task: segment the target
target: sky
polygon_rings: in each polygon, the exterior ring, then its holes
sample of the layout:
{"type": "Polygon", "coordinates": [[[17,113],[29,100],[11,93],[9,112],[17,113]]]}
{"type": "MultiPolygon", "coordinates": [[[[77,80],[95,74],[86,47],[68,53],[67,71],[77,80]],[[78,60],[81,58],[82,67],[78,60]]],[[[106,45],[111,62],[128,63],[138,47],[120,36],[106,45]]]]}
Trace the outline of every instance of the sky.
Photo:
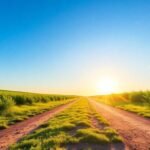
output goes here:
{"type": "Polygon", "coordinates": [[[97,83],[104,77],[108,77],[118,82],[119,84],[119,91],[127,91],[146,90],[150,89],[150,0],[12,0],[6,0],[4,1],[0,1],[0,89],[37,92],[43,93],[64,94],[92,95],[101,93],[97,88],[97,83]]]}

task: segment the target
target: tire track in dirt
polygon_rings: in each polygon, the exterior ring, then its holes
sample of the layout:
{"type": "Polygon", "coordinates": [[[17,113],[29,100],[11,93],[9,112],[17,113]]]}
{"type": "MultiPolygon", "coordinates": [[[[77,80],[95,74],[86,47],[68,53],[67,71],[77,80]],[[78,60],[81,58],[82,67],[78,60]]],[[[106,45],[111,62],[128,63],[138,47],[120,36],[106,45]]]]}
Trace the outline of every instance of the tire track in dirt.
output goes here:
{"type": "Polygon", "coordinates": [[[78,100],[75,100],[68,103],[57,107],[51,110],[35,116],[30,118],[26,120],[11,126],[8,128],[0,131],[0,150],[4,150],[8,149],[9,146],[15,143],[19,140],[24,136],[30,133],[36,129],[42,124],[47,121],[51,118],[53,117],[64,110],[69,107],[77,101],[78,100]]]}
{"type": "Polygon", "coordinates": [[[112,127],[117,130],[119,134],[123,137],[125,143],[129,148],[131,150],[150,150],[150,119],[147,119],[123,110],[118,109],[101,103],[97,102],[93,99],[89,98],[89,101],[90,103],[96,110],[98,112],[107,119],[112,127]]]}

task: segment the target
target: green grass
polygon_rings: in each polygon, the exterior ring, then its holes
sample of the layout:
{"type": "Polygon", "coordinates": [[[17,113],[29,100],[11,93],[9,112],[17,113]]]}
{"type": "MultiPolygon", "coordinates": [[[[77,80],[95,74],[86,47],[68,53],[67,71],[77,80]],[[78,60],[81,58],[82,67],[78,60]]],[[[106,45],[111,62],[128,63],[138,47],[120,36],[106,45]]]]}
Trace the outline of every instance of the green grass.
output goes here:
{"type": "Polygon", "coordinates": [[[33,116],[44,112],[52,109],[60,105],[62,105],[69,102],[71,100],[65,100],[61,101],[55,101],[44,103],[36,103],[30,106],[28,105],[17,106],[13,106],[12,109],[11,113],[4,116],[0,116],[0,129],[3,129],[8,127],[8,126],[24,120],[33,116]]]}
{"type": "Polygon", "coordinates": [[[40,149],[49,150],[50,148],[55,149],[65,149],[70,145],[74,144],[75,145],[87,143],[89,144],[89,146],[96,143],[97,144],[106,144],[115,142],[119,142],[123,141],[121,139],[116,132],[116,131],[109,127],[107,121],[93,110],[86,99],[83,98],[79,101],[78,101],[69,108],[59,114],[48,122],[42,125],[36,130],[31,134],[28,135],[21,140],[21,141],[10,147],[10,150],[19,150],[25,149],[23,150],[32,149],[40,149]],[[94,117],[98,120],[98,123],[103,124],[105,128],[101,129],[94,127],[91,118],[94,117]]]}
{"type": "Polygon", "coordinates": [[[0,91],[0,129],[4,129],[8,127],[8,126],[24,120],[32,116],[39,114],[43,112],[51,109],[58,106],[66,103],[75,98],[75,96],[71,96],[55,95],[37,94],[20,92],[4,91],[0,91]]]}
{"type": "Polygon", "coordinates": [[[118,94],[105,95],[101,96],[97,96],[98,101],[108,104],[108,105],[112,105],[112,106],[120,108],[128,111],[133,112],[139,115],[150,118],[150,91],[141,91],[139,92],[134,92],[118,94]]]}
{"type": "Polygon", "coordinates": [[[77,131],[77,136],[78,136],[80,137],[80,141],[84,142],[93,143],[99,144],[99,143],[103,144],[105,143],[109,143],[110,141],[109,137],[107,137],[107,136],[104,131],[104,133],[103,133],[97,129],[89,128],[85,129],[81,129],[77,131]]]}
{"type": "Polygon", "coordinates": [[[1,107],[1,102],[10,101],[10,99],[17,105],[30,105],[34,103],[41,102],[43,103],[51,101],[56,101],[68,99],[76,97],[77,96],[69,95],[58,95],[42,94],[32,93],[22,92],[10,91],[0,90],[0,109],[1,107]]]}
{"type": "Polygon", "coordinates": [[[119,108],[129,111],[136,113],[139,115],[143,115],[142,116],[150,118],[150,106],[147,105],[143,106],[144,105],[140,106],[139,104],[123,104],[125,105],[116,106],[119,108]]]}

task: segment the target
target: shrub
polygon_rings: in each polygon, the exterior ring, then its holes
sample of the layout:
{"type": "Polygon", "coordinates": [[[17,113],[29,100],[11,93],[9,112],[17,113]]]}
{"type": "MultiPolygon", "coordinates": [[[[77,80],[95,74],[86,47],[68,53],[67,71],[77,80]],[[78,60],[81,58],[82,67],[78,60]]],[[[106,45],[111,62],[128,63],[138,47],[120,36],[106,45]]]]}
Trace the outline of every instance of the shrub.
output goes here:
{"type": "Polygon", "coordinates": [[[0,114],[5,114],[5,115],[11,112],[12,106],[14,106],[15,103],[14,102],[11,97],[1,96],[0,101],[0,114]]]}
{"type": "Polygon", "coordinates": [[[148,104],[150,105],[150,92],[148,91],[144,93],[143,96],[143,101],[148,104]]]}
{"type": "Polygon", "coordinates": [[[139,103],[143,101],[143,92],[132,92],[130,95],[129,99],[133,102],[135,103],[139,103]]]}

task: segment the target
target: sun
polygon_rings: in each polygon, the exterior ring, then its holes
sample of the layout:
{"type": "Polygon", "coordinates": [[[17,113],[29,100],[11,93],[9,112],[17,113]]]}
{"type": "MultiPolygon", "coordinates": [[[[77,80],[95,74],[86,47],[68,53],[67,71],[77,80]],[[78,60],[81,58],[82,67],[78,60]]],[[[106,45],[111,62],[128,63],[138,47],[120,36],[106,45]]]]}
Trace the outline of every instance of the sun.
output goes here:
{"type": "Polygon", "coordinates": [[[109,94],[110,94],[118,92],[118,82],[115,80],[109,77],[105,77],[101,79],[97,84],[97,89],[99,94],[104,94],[102,95],[109,94]]]}

